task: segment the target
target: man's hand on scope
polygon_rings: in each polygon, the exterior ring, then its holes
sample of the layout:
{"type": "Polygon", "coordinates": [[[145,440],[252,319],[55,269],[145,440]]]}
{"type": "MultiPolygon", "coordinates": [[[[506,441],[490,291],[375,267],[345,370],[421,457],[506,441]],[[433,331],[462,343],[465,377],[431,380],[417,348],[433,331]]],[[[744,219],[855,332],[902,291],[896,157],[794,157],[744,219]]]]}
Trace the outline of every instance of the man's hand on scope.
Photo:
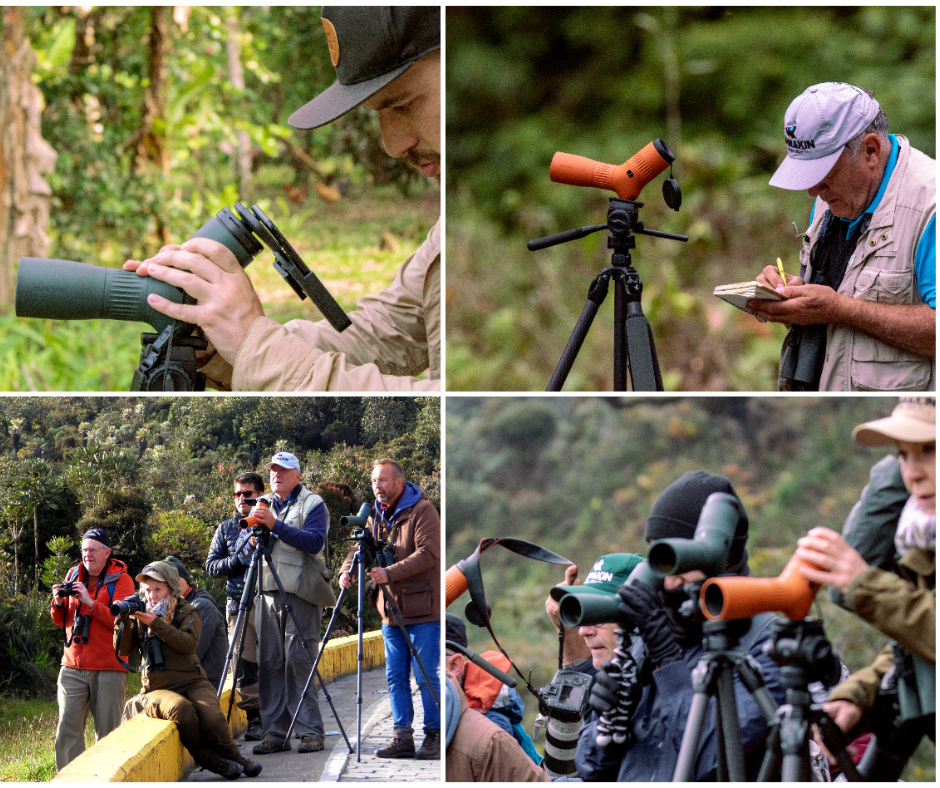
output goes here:
{"type": "Polygon", "coordinates": [[[644,583],[635,582],[622,584],[617,591],[620,600],[619,609],[622,614],[635,623],[646,646],[646,650],[654,664],[659,667],[682,659],[682,651],[671,629],[659,593],[644,583]]]}
{"type": "Polygon", "coordinates": [[[251,511],[251,515],[255,517],[257,523],[262,525],[270,531],[273,527],[276,521],[276,517],[269,507],[265,506],[254,506],[251,511]]]}
{"type": "Polygon", "coordinates": [[[233,366],[240,345],[255,319],[264,315],[264,310],[250,280],[233,255],[224,245],[206,238],[192,238],[181,246],[164,246],[157,255],[144,261],[126,261],[123,267],[144,276],[150,276],[180,288],[198,301],[196,305],[175,304],[156,294],[148,295],[148,302],[155,310],[172,318],[199,326],[216,350],[233,366]]]}
{"type": "MultiPolygon", "coordinates": [[[[561,625],[559,614],[560,605],[549,594],[546,599],[545,604],[546,612],[556,629],[561,625]]],[[[578,568],[576,564],[572,564],[565,568],[565,580],[558,585],[571,586],[579,585],[578,574],[578,568]]]]}

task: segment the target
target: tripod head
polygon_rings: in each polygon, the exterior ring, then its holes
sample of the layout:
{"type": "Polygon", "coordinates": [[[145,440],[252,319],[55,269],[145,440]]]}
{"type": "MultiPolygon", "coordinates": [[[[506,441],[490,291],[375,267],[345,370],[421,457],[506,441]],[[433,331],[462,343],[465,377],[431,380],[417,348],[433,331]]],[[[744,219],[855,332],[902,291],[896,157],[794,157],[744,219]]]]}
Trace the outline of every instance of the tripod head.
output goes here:
{"type": "Polygon", "coordinates": [[[841,676],[841,662],[825,635],[821,621],[817,619],[807,619],[799,621],[784,619],[776,619],[772,624],[772,640],[766,653],[781,666],[781,683],[788,688],[800,688],[813,681],[819,681],[828,687],[835,685],[841,676]]]}

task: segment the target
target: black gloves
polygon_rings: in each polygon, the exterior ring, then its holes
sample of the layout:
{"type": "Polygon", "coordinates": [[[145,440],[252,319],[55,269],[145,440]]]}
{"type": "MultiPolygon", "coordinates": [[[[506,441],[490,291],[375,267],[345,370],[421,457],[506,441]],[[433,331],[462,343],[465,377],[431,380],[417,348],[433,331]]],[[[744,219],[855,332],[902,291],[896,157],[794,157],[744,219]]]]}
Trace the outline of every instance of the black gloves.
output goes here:
{"type": "Polygon", "coordinates": [[[659,667],[682,659],[682,650],[672,630],[664,608],[657,592],[645,583],[634,583],[621,585],[617,592],[620,599],[619,611],[636,624],[649,656],[655,665],[659,667]]]}
{"type": "Polygon", "coordinates": [[[616,706],[620,683],[620,678],[621,669],[609,661],[604,663],[595,675],[592,685],[589,698],[589,704],[599,715],[608,713],[616,706]]]}

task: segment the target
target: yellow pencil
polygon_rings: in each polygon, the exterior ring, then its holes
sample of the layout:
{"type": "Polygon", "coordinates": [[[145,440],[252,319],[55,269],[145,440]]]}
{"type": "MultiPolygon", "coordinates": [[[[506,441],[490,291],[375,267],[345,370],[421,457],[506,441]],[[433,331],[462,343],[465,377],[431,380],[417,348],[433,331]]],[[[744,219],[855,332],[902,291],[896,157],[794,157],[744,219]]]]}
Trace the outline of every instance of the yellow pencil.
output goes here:
{"type": "Polygon", "coordinates": [[[783,286],[787,286],[786,276],[784,272],[781,259],[778,257],[776,260],[777,267],[783,284],[783,286]]]}

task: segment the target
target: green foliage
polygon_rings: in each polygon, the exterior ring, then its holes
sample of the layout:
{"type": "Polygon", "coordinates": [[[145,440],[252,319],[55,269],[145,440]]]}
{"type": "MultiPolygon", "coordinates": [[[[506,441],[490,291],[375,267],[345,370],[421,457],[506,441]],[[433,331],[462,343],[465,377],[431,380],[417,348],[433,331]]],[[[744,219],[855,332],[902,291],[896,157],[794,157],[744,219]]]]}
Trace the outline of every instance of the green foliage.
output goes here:
{"type": "Polygon", "coordinates": [[[43,560],[40,578],[47,587],[51,589],[53,585],[61,582],[66,578],[67,574],[73,563],[68,554],[75,546],[74,542],[67,537],[59,536],[48,541],[46,545],[51,554],[43,560]]]}
{"type": "Polygon", "coordinates": [[[155,527],[149,537],[149,555],[164,557],[171,554],[176,557],[188,568],[203,567],[210,546],[214,530],[206,526],[205,522],[192,516],[185,511],[175,510],[173,511],[158,511],[154,513],[155,527]]]}
{"type": "MultiPolygon", "coordinates": [[[[811,203],[805,192],[786,192],[766,184],[784,154],[780,124],[788,103],[811,84],[836,78],[873,89],[895,130],[931,156],[935,154],[935,7],[827,7],[808,14],[799,7],[452,7],[447,13],[447,280],[461,284],[448,303],[447,379],[450,390],[539,390],[546,385],[583,307],[592,281],[611,260],[604,233],[535,253],[525,251],[525,241],[570,228],[604,223],[610,192],[551,183],[547,170],[558,149],[618,165],[657,136],[664,138],[678,157],[673,169],[685,195],[681,211],[674,213],[659,200],[660,178],[645,189],[640,217],[648,227],[690,236],[687,244],[640,236],[632,260],[643,282],[643,310],[651,323],[667,390],[774,390],[783,326],[761,323],[712,297],[715,285],[749,280],[780,255],[787,271],[796,273],[799,247],[790,224],[805,228],[811,203]]],[[[565,387],[570,391],[612,389],[614,299],[612,293],[598,314],[565,387]]]]}
{"type": "Polygon", "coordinates": [[[54,625],[49,614],[49,597],[32,595],[9,599],[0,599],[0,674],[0,695],[11,693],[22,695],[48,695],[50,679],[54,687],[54,677],[62,647],[62,630],[54,625]]]}

